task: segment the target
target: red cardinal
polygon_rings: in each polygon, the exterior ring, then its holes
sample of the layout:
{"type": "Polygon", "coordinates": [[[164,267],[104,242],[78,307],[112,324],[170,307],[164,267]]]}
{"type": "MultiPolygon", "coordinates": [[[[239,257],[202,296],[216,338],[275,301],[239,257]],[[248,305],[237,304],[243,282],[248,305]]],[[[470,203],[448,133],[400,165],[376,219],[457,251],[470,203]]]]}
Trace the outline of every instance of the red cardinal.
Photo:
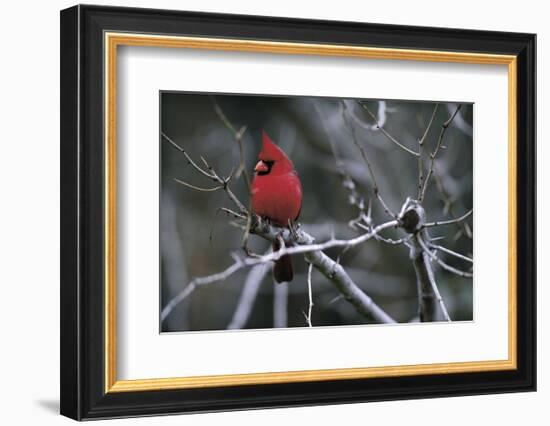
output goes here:
{"type": "MultiPolygon", "coordinates": [[[[262,130],[262,149],[258,156],[258,161],[254,169],[255,175],[252,184],[252,208],[257,215],[268,220],[275,225],[286,227],[291,222],[297,220],[301,209],[302,201],[302,186],[299,178],[290,159],[269,137],[266,133],[262,130]]],[[[275,280],[279,282],[290,282],[294,276],[290,256],[286,255],[276,261],[273,271],[275,280]]],[[[279,250],[279,244],[274,242],[273,251],[279,250]]]]}

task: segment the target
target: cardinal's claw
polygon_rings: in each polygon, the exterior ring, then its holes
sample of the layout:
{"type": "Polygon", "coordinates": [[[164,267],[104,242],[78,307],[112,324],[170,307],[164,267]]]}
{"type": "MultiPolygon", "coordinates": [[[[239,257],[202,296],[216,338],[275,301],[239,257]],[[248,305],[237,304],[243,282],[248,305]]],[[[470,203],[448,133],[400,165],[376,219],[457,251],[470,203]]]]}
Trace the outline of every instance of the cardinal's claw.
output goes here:
{"type": "Polygon", "coordinates": [[[288,222],[288,226],[291,234],[294,240],[298,240],[297,227],[294,225],[298,225],[299,228],[299,224],[294,224],[290,219],[288,222]]]}
{"type": "Polygon", "coordinates": [[[280,249],[282,249],[286,247],[286,245],[283,236],[284,230],[280,230],[277,234],[277,236],[276,237],[280,245],[280,249]]]}

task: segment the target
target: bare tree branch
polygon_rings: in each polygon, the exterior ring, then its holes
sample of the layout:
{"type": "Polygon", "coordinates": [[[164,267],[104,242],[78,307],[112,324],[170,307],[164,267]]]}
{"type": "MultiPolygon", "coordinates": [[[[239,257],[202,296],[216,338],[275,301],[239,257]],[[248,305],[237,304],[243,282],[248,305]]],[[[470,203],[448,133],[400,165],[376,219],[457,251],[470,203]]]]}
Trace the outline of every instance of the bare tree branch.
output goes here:
{"type": "Polygon", "coordinates": [[[371,116],[376,123],[376,127],[392,142],[407,152],[417,157],[420,155],[416,152],[407,147],[398,141],[385,130],[381,125],[377,123],[377,118],[366,105],[362,101],[358,101],[359,105],[371,116]]]}
{"type": "Polygon", "coordinates": [[[349,204],[355,207],[359,210],[359,217],[363,216],[365,204],[364,199],[359,193],[354,180],[348,172],[344,163],[341,158],[340,154],[337,147],[332,139],[325,123],[326,120],[321,110],[315,102],[313,106],[320,120],[319,120],[324,131],[325,135],[330,147],[333,158],[336,163],[336,168],[342,179],[342,186],[348,191],[348,200],[349,204]]]}
{"type": "Polygon", "coordinates": [[[305,256],[307,260],[326,277],[327,277],[348,302],[352,304],[360,314],[373,318],[377,323],[395,323],[395,320],[391,317],[354,283],[342,266],[338,264],[321,251],[312,251],[305,256]]]}
{"type": "MultiPolygon", "coordinates": [[[[380,130],[378,126],[384,126],[387,118],[387,114],[388,110],[386,101],[378,101],[378,110],[377,116],[375,120],[375,124],[368,124],[363,121],[356,116],[352,108],[348,108],[349,114],[355,124],[364,129],[370,131],[376,131],[380,130]]],[[[344,103],[350,101],[343,100],[344,103]]]]}
{"type": "Polygon", "coordinates": [[[424,178],[424,163],[423,159],[424,151],[424,143],[427,136],[431,128],[434,121],[435,116],[437,112],[439,104],[436,103],[430,119],[424,133],[418,142],[419,146],[418,167],[418,193],[417,197],[420,201],[421,198],[424,178]]]}
{"type": "Polygon", "coordinates": [[[308,299],[309,297],[308,313],[306,317],[306,321],[309,327],[312,327],[312,323],[311,319],[313,306],[312,287],[312,274],[313,264],[310,263],[308,266],[307,280],[308,288],[308,299]]]}
{"type": "MultiPolygon", "coordinates": [[[[441,177],[438,172],[436,163],[434,166],[434,171],[433,176],[435,180],[436,187],[440,194],[444,205],[443,212],[450,215],[452,219],[457,219],[457,215],[455,214],[454,205],[453,201],[446,190],[441,177]]],[[[468,238],[472,239],[473,235],[472,231],[468,223],[459,221],[456,225],[461,229],[460,233],[464,233],[468,238]]]]}
{"type": "Polygon", "coordinates": [[[448,120],[443,123],[435,150],[430,156],[431,160],[427,175],[419,197],[419,201],[423,201],[425,194],[430,178],[433,173],[434,169],[435,160],[441,148],[443,139],[448,128],[451,124],[456,115],[463,105],[459,104],[454,112],[448,120]]]}
{"type": "Polygon", "coordinates": [[[163,132],[161,132],[162,137],[166,139],[173,146],[181,152],[183,153],[188,163],[189,164],[193,166],[197,171],[205,176],[210,179],[214,179],[215,177],[214,175],[204,170],[199,166],[198,166],[184,149],[170,138],[163,132]]]}
{"type": "Polygon", "coordinates": [[[423,224],[425,228],[452,224],[462,221],[468,217],[473,213],[473,209],[471,209],[463,215],[455,219],[438,221],[423,224]]]}
{"type": "Polygon", "coordinates": [[[389,238],[384,237],[380,235],[376,234],[375,236],[375,240],[383,242],[387,244],[394,245],[406,244],[410,240],[411,236],[404,237],[396,240],[389,238]]]}
{"type": "Polygon", "coordinates": [[[367,156],[366,152],[357,139],[355,129],[348,119],[346,113],[348,109],[345,103],[343,101],[343,112],[344,120],[350,130],[352,136],[352,140],[354,144],[359,150],[362,158],[367,168],[372,181],[373,187],[373,192],[375,196],[379,201],[383,207],[384,211],[391,217],[395,218],[396,216],[387,205],[381,195],[376,179],[373,169],[367,156]]]}
{"type": "Polygon", "coordinates": [[[427,125],[424,133],[422,136],[419,141],[419,145],[423,145],[426,138],[431,128],[435,118],[439,105],[439,103],[436,103],[433,110],[431,117],[427,125]]]}
{"type": "MultiPolygon", "coordinates": [[[[248,214],[248,210],[244,206],[238,199],[229,187],[229,182],[231,178],[231,174],[225,179],[219,176],[210,165],[206,164],[209,171],[208,172],[204,170],[194,162],[192,158],[188,154],[181,146],[176,143],[163,132],[160,134],[169,142],[181,152],[183,153],[187,160],[188,164],[192,165],[195,170],[212,180],[216,181],[222,185],[224,190],[239,209],[241,213],[248,214]]],[[[203,159],[204,163],[206,161],[203,159]]]]}
{"type": "Polygon", "coordinates": [[[219,209],[218,207],[218,211],[222,211],[236,218],[246,220],[247,218],[247,216],[240,213],[234,211],[228,208],[224,207],[220,207],[219,209]]]}
{"type": "Polygon", "coordinates": [[[443,317],[446,321],[450,321],[450,318],[436,284],[432,266],[430,260],[429,250],[423,247],[422,237],[417,235],[411,248],[410,254],[412,259],[417,279],[419,306],[419,317],[421,322],[430,322],[439,320],[437,307],[439,304],[439,309],[443,317]]]}
{"type": "Polygon", "coordinates": [[[227,327],[229,329],[241,329],[245,327],[253,307],[259,288],[267,273],[270,269],[268,264],[260,264],[251,268],[247,276],[242,290],[240,296],[238,304],[231,321],[227,327]]]}
{"type": "Polygon", "coordinates": [[[473,259],[451,250],[440,245],[438,245],[430,244],[430,247],[439,250],[456,257],[469,262],[473,264],[473,259]]]}
{"type": "MultiPolygon", "coordinates": [[[[434,254],[419,235],[419,241],[424,251],[431,259],[436,261],[443,268],[462,277],[472,277],[473,275],[468,272],[461,271],[449,265],[440,259],[438,257],[435,253],[434,254]]],[[[459,253],[454,253],[457,254],[459,253]]]]}
{"type": "Polygon", "coordinates": [[[249,193],[251,190],[251,180],[247,171],[244,150],[243,146],[242,139],[247,128],[243,125],[238,131],[232,124],[216,101],[214,97],[211,97],[212,102],[216,113],[226,128],[230,131],[234,138],[238,146],[239,150],[239,166],[236,172],[237,179],[241,174],[244,176],[248,191],[249,193]]]}
{"type": "MultiPolygon", "coordinates": [[[[246,126],[243,126],[238,132],[236,129],[227,117],[217,102],[216,102],[214,97],[211,97],[215,112],[226,127],[232,134],[239,148],[239,165],[236,174],[237,178],[243,175],[249,196],[249,202],[248,211],[252,213],[252,199],[251,195],[252,187],[251,180],[246,167],[246,163],[242,138],[246,130],[246,126]]],[[[248,247],[248,239],[250,234],[251,218],[250,213],[247,217],[246,226],[244,230],[242,241],[242,245],[245,252],[249,253],[250,251],[248,247]]]]}
{"type": "Polygon", "coordinates": [[[427,246],[422,237],[423,236],[417,233],[417,239],[423,250],[424,263],[426,267],[428,276],[433,293],[439,304],[444,317],[446,321],[451,321],[445,305],[441,296],[438,289],[435,279],[433,269],[431,266],[431,259],[436,259],[436,257],[427,246]]]}
{"type": "Polygon", "coordinates": [[[443,314],[444,319],[450,322],[451,320],[437,286],[435,280],[433,270],[430,263],[429,256],[425,250],[423,254],[424,260],[424,264],[426,268],[428,278],[433,292],[443,314]]]}
{"type": "Polygon", "coordinates": [[[196,278],[189,282],[187,286],[171,300],[166,305],[161,312],[160,321],[163,322],[170,314],[176,306],[187,298],[197,287],[224,280],[245,266],[241,260],[236,257],[233,264],[232,264],[224,270],[218,273],[203,277],[196,278]]]}
{"type": "MultiPolygon", "coordinates": [[[[455,119],[455,126],[467,136],[472,138],[473,132],[472,126],[465,121],[461,113],[458,113],[455,119]]],[[[451,104],[447,104],[447,108],[450,114],[451,112],[452,114],[452,106],[451,104]]]]}
{"type": "MultiPolygon", "coordinates": [[[[395,321],[377,305],[354,283],[342,267],[321,251],[333,247],[352,247],[369,240],[378,232],[389,227],[396,225],[397,221],[392,221],[378,226],[370,232],[349,240],[331,239],[325,243],[315,244],[313,237],[301,230],[296,230],[297,236],[295,242],[300,245],[290,247],[286,246],[275,252],[266,255],[242,259],[234,255],[234,263],[219,273],[204,277],[196,278],[189,283],[181,292],[168,303],[161,313],[161,323],[175,307],[189,296],[197,287],[223,281],[242,268],[274,261],[285,255],[296,254],[305,254],[307,261],[313,264],[321,273],[327,277],[344,296],[347,300],[355,306],[359,313],[370,316],[378,322],[391,323],[395,321]]],[[[289,241],[293,241],[290,231],[286,229],[282,234],[280,228],[276,228],[266,224],[258,225],[254,223],[251,232],[272,242],[280,238],[289,241]]]]}
{"type": "Polygon", "coordinates": [[[418,304],[418,309],[419,317],[421,322],[428,322],[437,321],[437,306],[434,299],[433,291],[428,274],[425,257],[424,257],[422,249],[417,242],[411,246],[410,255],[416,275],[417,282],[418,304]]]}
{"type": "Polygon", "coordinates": [[[438,314],[440,311],[445,320],[451,321],[445,305],[437,287],[433,270],[431,263],[431,259],[435,259],[435,253],[434,255],[423,240],[430,240],[427,231],[423,226],[426,215],[421,203],[408,197],[399,214],[399,220],[403,229],[414,235],[409,245],[411,258],[417,279],[418,302],[419,308],[419,317],[422,322],[438,320],[438,314]]]}
{"type": "Polygon", "coordinates": [[[444,269],[459,276],[466,278],[472,278],[473,274],[471,272],[467,272],[459,270],[447,264],[443,261],[440,259],[436,257],[435,259],[440,266],[444,269]]]}
{"type": "Polygon", "coordinates": [[[213,192],[223,188],[223,185],[215,186],[217,187],[207,188],[202,188],[191,184],[179,179],[175,178],[174,181],[195,190],[203,192],[213,192]]]}
{"type": "Polygon", "coordinates": [[[316,251],[323,251],[330,248],[339,247],[350,248],[368,241],[381,231],[388,228],[394,227],[399,225],[398,220],[393,220],[374,227],[371,231],[351,239],[340,239],[332,238],[322,243],[314,243],[314,238],[303,231],[297,230],[297,236],[294,240],[291,235],[285,238],[286,232],[281,233],[279,228],[270,227],[269,232],[264,232],[253,225],[251,232],[273,242],[278,238],[282,238],[286,241],[297,243],[299,245],[291,246],[287,246],[267,255],[259,256],[254,263],[259,263],[269,261],[275,261],[285,255],[304,254],[316,251]]]}

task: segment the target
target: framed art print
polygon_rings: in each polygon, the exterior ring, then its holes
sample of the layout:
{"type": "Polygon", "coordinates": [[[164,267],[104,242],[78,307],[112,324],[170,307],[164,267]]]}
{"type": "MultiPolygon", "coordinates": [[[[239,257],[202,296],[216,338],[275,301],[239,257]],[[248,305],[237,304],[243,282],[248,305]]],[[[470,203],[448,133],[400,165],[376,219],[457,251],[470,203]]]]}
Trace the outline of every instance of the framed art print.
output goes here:
{"type": "Polygon", "coordinates": [[[535,35],[90,6],[76,6],[61,12],[61,412],[72,419],[85,419],[535,390],[535,35]]]}

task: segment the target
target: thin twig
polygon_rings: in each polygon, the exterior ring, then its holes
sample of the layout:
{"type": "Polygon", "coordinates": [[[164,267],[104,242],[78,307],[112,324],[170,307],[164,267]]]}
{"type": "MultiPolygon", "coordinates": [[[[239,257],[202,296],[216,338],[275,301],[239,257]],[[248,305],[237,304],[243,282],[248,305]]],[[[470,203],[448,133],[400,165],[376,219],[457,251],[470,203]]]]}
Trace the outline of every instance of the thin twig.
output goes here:
{"type": "Polygon", "coordinates": [[[216,177],[214,175],[204,170],[199,166],[198,166],[184,149],[170,138],[163,132],[161,132],[161,135],[178,150],[183,153],[187,160],[189,164],[193,166],[198,172],[211,179],[213,179],[216,177]]]}
{"type": "Polygon", "coordinates": [[[245,264],[240,259],[236,258],[234,261],[229,267],[218,273],[207,276],[195,278],[180,292],[163,308],[160,317],[162,323],[178,304],[187,298],[197,287],[224,280],[245,266],[245,264]]]}
{"type": "Polygon", "coordinates": [[[358,217],[362,217],[364,213],[364,198],[360,195],[355,182],[349,173],[344,163],[341,158],[336,145],[330,135],[330,133],[326,125],[326,120],[317,102],[313,102],[313,107],[319,117],[319,122],[324,131],[325,135],[330,147],[332,155],[336,164],[337,170],[341,177],[342,181],[342,186],[348,191],[348,203],[358,209],[358,217]]]}
{"type": "Polygon", "coordinates": [[[375,196],[381,204],[385,212],[391,217],[396,218],[395,214],[387,205],[381,195],[376,179],[375,175],[367,155],[366,152],[357,139],[357,136],[354,128],[347,118],[346,112],[348,111],[346,104],[343,101],[343,112],[344,120],[346,124],[350,130],[352,136],[352,140],[354,144],[359,150],[362,158],[369,172],[372,181],[373,187],[373,192],[375,196]]]}
{"type": "Polygon", "coordinates": [[[205,192],[213,192],[218,190],[223,189],[223,185],[215,186],[217,187],[207,188],[202,188],[191,184],[179,179],[175,178],[174,177],[174,181],[185,186],[198,191],[205,192]]]}
{"type": "MultiPolygon", "coordinates": [[[[363,121],[356,116],[352,108],[348,108],[349,114],[355,124],[364,129],[368,131],[375,131],[379,130],[378,125],[382,126],[386,123],[387,111],[388,109],[386,105],[386,101],[378,101],[378,113],[374,124],[368,124],[363,121]]],[[[342,102],[347,103],[344,99],[342,102]]]]}
{"type": "Polygon", "coordinates": [[[219,105],[216,101],[214,97],[211,97],[214,109],[216,113],[224,125],[231,133],[237,143],[239,150],[239,166],[236,173],[236,177],[244,176],[248,191],[250,192],[251,188],[251,181],[246,168],[243,144],[242,143],[242,139],[247,128],[243,126],[237,131],[235,127],[230,121],[219,105]]]}
{"type": "MultiPolygon", "coordinates": [[[[445,188],[442,180],[438,172],[437,164],[434,164],[434,169],[433,176],[435,180],[436,187],[440,194],[444,205],[443,209],[443,213],[446,214],[448,213],[452,219],[456,219],[457,217],[455,213],[453,202],[450,197],[445,188]]],[[[467,222],[458,222],[457,225],[460,229],[461,234],[463,231],[469,239],[473,239],[473,234],[471,228],[467,222]]]]}
{"type": "Polygon", "coordinates": [[[392,142],[407,152],[417,157],[420,155],[416,152],[407,147],[398,141],[392,136],[381,126],[377,123],[377,118],[363,102],[359,101],[358,100],[359,105],[372,117],[376,124],[376,127],[392,142]]]}
{"type": "Polygon", "coordinates": [[[468,278],[472,278],[473,274],[470,272],[462,271],[449,265],[440,259],[436,258],[437,263],[444,269],[461,277],[468,278]]]}
{"type": "Polygon", "coordinates": [[[219,210],[217,211],[222,211],[235,217],[236,218],[242,219],[246,220],[247,218],[248,217],[240,213],[234,211],[228,208],[222,207],[221,207],[217,209],[219,210]]]}
{"type": "Polygon", "coordinates": [[[434,151],[430,156],[431,160],[427,175],[419,197],[419,201],[423,201],[425,194],[430,178],[433,173],[434,169],[435,160],[440,150],[442,145],[442,141],[447,130],[450,125],[458,112],[461,108],[462,104],[459,104],[455,111],[448,120],[443,123],[438,140],[436,147],[434,151]]]}
{"type": "Polygon", "coordinates": [[[230,173],[228,177],[224,178],[220,177],[208,163],[202,157],[202,159],[209,171],[207,172],[197,165],[189,155],[181,146],[176,143],[163,132],[161,132],[161,135],[176,148],[183,153],[187,160],[189,164],[193,166],[197,171],[210,179],[215,181],[219,183],[223,186],[223,189],[239,209],[241,213],[248,214],[248,211],[245,207],[235,195],[229,187],[229,182],[231,178],[232,174],[230,173]]]}
{"type": "Polygon", "coordinates": [[[432,126],[439,105],[440,104],[436,103],[430,119],[424,133],[418,142],[419,146],[418,169],[418,192],[417,199],[420,199],[423,185],[424,175],[424,164],[423,160],[424,146],[424,142],[432,126]]]}
{"type": "Polygon", "coordinates": [[[429,222],[431,223],[425,223],[424,226],[425,228],[437,226],[453,224],[461,221],[465,219],[470,216],[473,212],[473,208],[463,215],[455,219],[439,221],[429,222]]]}
{"type": "Polygon", "coordinates": [[[447,248],[440,245],[438,245],[430,244],[430,247],[434,249],[442,251],[448,254],[456,257],[469,262],[473,264],[473,259],[451,250],[447,248]]]}
{"type": "Polygon", "coordinates": [[[384,237],[380,235],[376,234],[375,236],[375,240],[383,242],[387,244],[393,245],[406,244],[409,239],[411,238],[411,235],[396,240],[394,239],[384,237]]]}
{"type": "MultiPolygon", "coordinates": [[[[466,122],[462,116],[462,113],[458,113],[454,121],[456,128],[462,132],[468,137],[471,138],[473,133],[473,130],[471,125],[466,122]]],[[[448,103],[446,106],[450,114],[452,111],[452,104],[448,103]]]]}
{"type": "Polygon", "coordinates": [[[424,133],[420,139],[419,141],[419,145],[423,145],[426,138],[432,125],[440,103],[436,103],[430,119],[424,133]]]}
{"type": "Polygon", "coordinates": [[[448,271],[460,276],[469,278],[473,276],[473,274],[468,272],[462,271],[449,265],[442,260],[434,253],[432,251],[423,240],[421,236],[418,236],[418,241],[426,254],[430,257],[431,260],[435,260],[442,268],[448,271]]]}
{"type": "MultiPolygon", "coordinates": [[[[252,212],[252,198],[251,194],[252,188],[251,180],[247,170],[246,165],[244,150],[242,139],[246,130],[246,126],[241,127],[238,132],[216,101],[214,97],[211,97],[215,112],[225,126],[232,134],[236,142],[239,149],[239,165],[236,172],[237,177],[243,176],[245,181],[249,197],[249,202],[248,211],[252,212]]],[[[242,244],[243,250],[247,253],[249,252],[248,245],[248,241],[250,233],[251,219],[251,215],[248,214],[242,240],[242,244]]]]}

